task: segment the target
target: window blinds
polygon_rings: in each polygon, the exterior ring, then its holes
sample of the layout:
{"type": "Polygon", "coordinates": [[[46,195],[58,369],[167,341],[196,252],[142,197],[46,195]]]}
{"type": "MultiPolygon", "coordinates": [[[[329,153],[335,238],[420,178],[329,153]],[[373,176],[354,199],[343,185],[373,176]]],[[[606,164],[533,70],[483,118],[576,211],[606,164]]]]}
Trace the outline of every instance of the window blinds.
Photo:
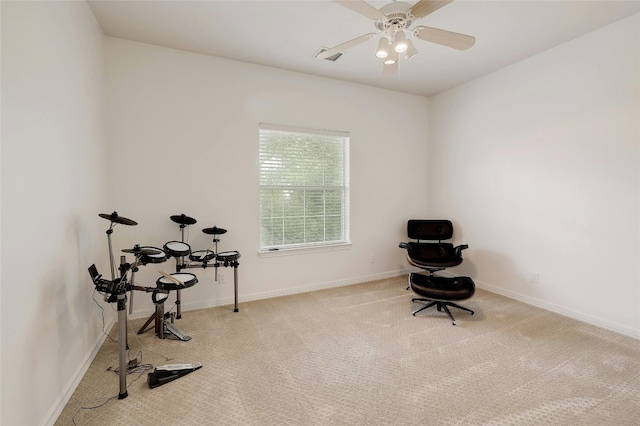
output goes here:
{"type": "Polygon", "coordinates": [[[348,243],[348,194],[349,134],[342,132],[311,130],[261,124],[259,134],[261,249],[287,248],[348,243]]]}

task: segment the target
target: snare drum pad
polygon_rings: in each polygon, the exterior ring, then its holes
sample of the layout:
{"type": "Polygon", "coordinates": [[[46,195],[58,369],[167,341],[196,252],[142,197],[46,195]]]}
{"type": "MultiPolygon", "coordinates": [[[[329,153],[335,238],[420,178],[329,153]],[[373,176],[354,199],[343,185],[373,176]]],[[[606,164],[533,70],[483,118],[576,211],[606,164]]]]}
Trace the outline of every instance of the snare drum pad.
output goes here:
{"type": "Polygon", "coordinates": [[[193,274],[189,273],[171,273],[170,276],[182,282],[184,284],[179,284],[168,278],[164,276],[160,277],[156,282],[157,286],[162,289],[169,290],[176,290],[188,288],[196,284],[198,281],[197,277],[193,274]]]}

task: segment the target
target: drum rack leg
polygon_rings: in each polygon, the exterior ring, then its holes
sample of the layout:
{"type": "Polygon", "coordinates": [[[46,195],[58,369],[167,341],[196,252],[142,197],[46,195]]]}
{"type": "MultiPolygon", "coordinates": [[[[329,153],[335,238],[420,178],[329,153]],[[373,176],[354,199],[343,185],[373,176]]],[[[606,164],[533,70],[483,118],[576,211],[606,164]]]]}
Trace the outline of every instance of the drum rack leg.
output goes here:
{"type": "Polygon", "coordinates": [[[126,383],[127,365],[126,353],[127,345],[126,343],[127,339],[127,325],[126,302],[126,293],[117,294],[118,325],[119,369],[119,378],[120,390],[118,399],[123,399],[128,396],[126,383]]]}
{"type": "Polygon", "coordinates": [[[153,313],[147,320],[142,327],[138,330],[137,334],[142,334],[147,331],[147,326],[149,326],[152,321],[156,320],[157,313],[157,309],[156,307],[156,312],[153,313]]]}
{"type": "Polygon", "coordinates": [[[154,330],[157,335],[161,338],[163,338],[162,333],[162,322],[164,315],[164,304],[157,304],[154,312],[146,321],[142,327],[138,330],[137,334],[143,334],[151,328],[147,327],[153,322],[154,330]]]}
{"type": "Polygon", "coordinates": [[[164,339],[164,329],[163,325],[164,317],[164,303],[161,304],[157,305],[156,304],[155,323],[154,330],[158,337],[162,339],[164,339]]]}
{"type": "Polygon", "coordinates": [[[112,222],[110,228],[106,231],[108,242],[109,254],[111,273],[111,277],[112,281],[115,281],[115,262],[113,254],[111,235],[113,232],[113,224],[112,222]]]}
{"type": "Polygon", "coordinates": [[[234,297],[235,303],[234,308],[234,312],[238,312],[239,311],[238,306],[238,268],[237,261],[234,267],[234,297]]]}
{"type": "Polygon", "coordinates": [[[176,302],[175,302],[177,307],[176,312],[176,319],[181,319],[182,317],[181,312],[182,314],[181,305],[181,291],[179,288],[176,292],[176,302]]]}

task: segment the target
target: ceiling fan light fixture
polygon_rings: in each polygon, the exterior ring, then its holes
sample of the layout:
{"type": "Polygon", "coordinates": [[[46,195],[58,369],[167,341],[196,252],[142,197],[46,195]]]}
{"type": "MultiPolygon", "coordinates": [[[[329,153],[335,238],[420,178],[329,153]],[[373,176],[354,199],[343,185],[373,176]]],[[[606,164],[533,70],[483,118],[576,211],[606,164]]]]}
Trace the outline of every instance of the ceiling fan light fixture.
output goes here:
{"type": "Polygon", "coordinates": [[[411,41],[412,40],[407,40],[407,45],[408,47],[404,54],[405,59],[410,59],[419,53],[411,41]]]}
{"type": "Polygon", "coordinates": [[[393,76],[397,77],[398,75],[398,62],[396,62],[392,64],[383,64],[383,76],[389,77],[393,76]]]}
{"type": "Polygon", "coordinates": [[[387,57],[383,62],[386,65],[392,65],[398,62],[398,56],[397,52],[393,51],[392,54],[387,57]]]}
{"type": "Polygon", "coordinates": [[[379,43],[378,47],[376,51],[376,57],[381,58],[379,59],[384,59],[388,57],[390,52],[390,43],[387,37],[381,37],[379,43]]]}
{"type": "Polygon", "coordinates": [[[407,51],[409,46],[408,41],[404,33],[404,30],[400,29],[396,32],[395,37],[394,50],[398,53],[403,53],[407,51]]]}

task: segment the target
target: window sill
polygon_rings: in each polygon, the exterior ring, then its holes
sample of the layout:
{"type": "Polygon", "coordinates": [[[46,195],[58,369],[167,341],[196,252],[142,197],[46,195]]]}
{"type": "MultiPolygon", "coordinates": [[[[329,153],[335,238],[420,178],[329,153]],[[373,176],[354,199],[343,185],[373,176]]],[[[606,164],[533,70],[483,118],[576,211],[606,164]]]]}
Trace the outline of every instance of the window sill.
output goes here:
{"type": "Polygon", "coordinates": [[[276,250],[267,250],[258,252],[259,258],[266,258],[286,256],[299,255],[313,253],[325,252],[343,250],[347,250],[352,247],[352,243],[342,243],[344,244],[339,244],[323,246],[311,247],[285,248],[281,248],[276,250]]]}

